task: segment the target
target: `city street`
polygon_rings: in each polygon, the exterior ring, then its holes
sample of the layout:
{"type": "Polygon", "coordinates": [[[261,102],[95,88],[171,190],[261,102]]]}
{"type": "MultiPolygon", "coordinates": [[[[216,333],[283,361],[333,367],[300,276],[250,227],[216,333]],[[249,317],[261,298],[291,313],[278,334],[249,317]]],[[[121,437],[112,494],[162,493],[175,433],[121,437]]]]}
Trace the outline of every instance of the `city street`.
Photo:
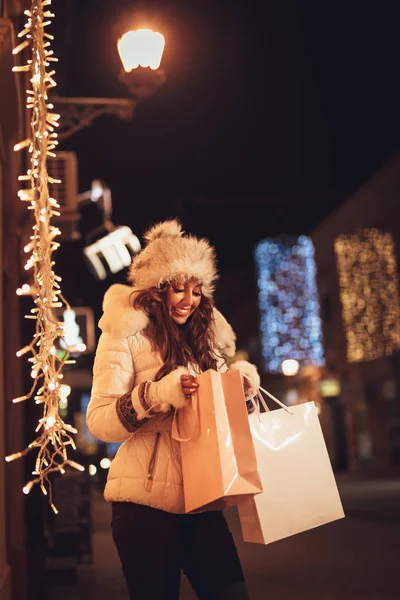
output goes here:
{"type": "MultiPolygon", "coordinates": [[[[398,551],[400,536],[400,479],[356,480],[344,476],[337,479],[346,514],[345,519],[264,547],[241,542],[240,528],[235,509],[228,510],[228,518],[237,543],[248,583],[251,600],[397,600],[399,596],[399,562],[398,551]]],[[[51,589],[49,600],[105,600],[111,597],[120,600],[127,600],[127,595],[109,530],[110,510],[99,494],[94,493],[93,500],[94,542],[94,565],[79,567],[78,585],[66,586],[51,589]]],[[[196,600],[187,581],[183,579],[181,600],[196,600]]]]}

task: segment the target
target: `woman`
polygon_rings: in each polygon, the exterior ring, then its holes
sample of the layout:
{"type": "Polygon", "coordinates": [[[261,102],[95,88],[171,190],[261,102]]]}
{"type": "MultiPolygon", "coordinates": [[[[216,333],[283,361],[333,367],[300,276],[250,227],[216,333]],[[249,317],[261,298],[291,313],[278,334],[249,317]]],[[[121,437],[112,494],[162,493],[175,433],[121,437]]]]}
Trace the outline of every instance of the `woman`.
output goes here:
{"type": "MultiPolygon", "coordinates": [[[[214,250],[206,240],[184,235],[178,221],[168,221],[153,227],[146,235],[147,246],[133,260],[128,277],[133,286],[114,285],[106,293],[103,306],[104,312],[99,324],[102,331],[95,358],[92,394],[87,413],[87,423],[91,432],[106,443],[124,441],[111,465],[105,490],[105,499],[112,504],[112,532],[132,600],[176,600],[179,596],[180,577],[183,570],[200,600],[248,599],[241,567],[233,540],[221,510],[185,515],[179,443],[171,438],[173,412],[188,403],[197,386],[196,375],[209,369],[226,370],[225,358],[235,353],[235,335],[224,317],[214,308],[212,299],[216,273],[214,250]]],[[[254,396],[260,384],[256,368],[243,360],[230,366],[247,375],[244,385],[246,397],[254,396]]]]}

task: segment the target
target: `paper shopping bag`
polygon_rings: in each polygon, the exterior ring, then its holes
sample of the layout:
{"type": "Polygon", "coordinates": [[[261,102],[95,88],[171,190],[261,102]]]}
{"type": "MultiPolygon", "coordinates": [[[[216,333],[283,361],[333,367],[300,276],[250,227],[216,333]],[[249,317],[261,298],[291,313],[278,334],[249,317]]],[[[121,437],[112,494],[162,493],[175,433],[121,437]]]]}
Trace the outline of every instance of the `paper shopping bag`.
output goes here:
{"type": "Polygon", "coordinates": [[[257,470],[257,461],[252,440],[240,372],[231,370],[224,373],[219,373],[213,370],[209,370],[196,378],[199,386],[190,406],[179,409],[175,415],[172,436],[181,442],[181,449],[185,507],[186,512],[224,509],[242,499],[262,491],[261,481],[257,470]]]}
{"type": "Polygon", "coordinates": [[[291,413],[281,409],[263,413],[255,412],[249,417],[264,493],[242,500],[238,506],[243,537],[245,541],[267,544],[330,522],[344,517],[343,510],[314,402],[309,402],[291,407],[291,413]]]}

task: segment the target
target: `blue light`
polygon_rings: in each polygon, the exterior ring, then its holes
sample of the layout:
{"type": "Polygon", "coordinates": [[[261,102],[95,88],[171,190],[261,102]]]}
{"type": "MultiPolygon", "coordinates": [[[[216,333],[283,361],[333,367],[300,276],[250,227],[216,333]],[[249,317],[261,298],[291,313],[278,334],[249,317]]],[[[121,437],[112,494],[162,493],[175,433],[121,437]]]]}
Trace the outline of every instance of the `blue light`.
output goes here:
{"type": "Polygon", "coordinates": [[[261,317],[261,334],[262,350],[266,370],[273,373],[281,372],[281,363],[287,359],[297,359],[303,366],[309,364],[320,365],[324,363],[321,323],[319,315],[319,305],[316,282],[316,268],[312,241],[306,235],[295,238],[277,238],[264,240],[257,245],[255,253],[258,274],[259,302],[261,317]]]}

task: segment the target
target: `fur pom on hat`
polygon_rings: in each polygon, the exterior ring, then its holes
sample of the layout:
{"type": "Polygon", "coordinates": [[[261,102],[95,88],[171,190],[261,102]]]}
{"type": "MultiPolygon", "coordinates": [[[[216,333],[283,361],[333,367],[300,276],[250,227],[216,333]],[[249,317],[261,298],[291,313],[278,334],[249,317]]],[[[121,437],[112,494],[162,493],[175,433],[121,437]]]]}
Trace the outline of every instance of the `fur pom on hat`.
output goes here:
{"type": "Polygon", "coordinates": [[[177,281],[184,282],[190,279],[197,279],[202,285],[202,291],[208,297],[212,297],[217,276],[215,252],[206,239],[200,239],[189,235],[185,235],[178,220],[170,220],[153,226],[144,236],[147,243],[146,247],[133,259],[127,279],[138,289],[146,289],[159,286],[165,282],[177,281]]]}

